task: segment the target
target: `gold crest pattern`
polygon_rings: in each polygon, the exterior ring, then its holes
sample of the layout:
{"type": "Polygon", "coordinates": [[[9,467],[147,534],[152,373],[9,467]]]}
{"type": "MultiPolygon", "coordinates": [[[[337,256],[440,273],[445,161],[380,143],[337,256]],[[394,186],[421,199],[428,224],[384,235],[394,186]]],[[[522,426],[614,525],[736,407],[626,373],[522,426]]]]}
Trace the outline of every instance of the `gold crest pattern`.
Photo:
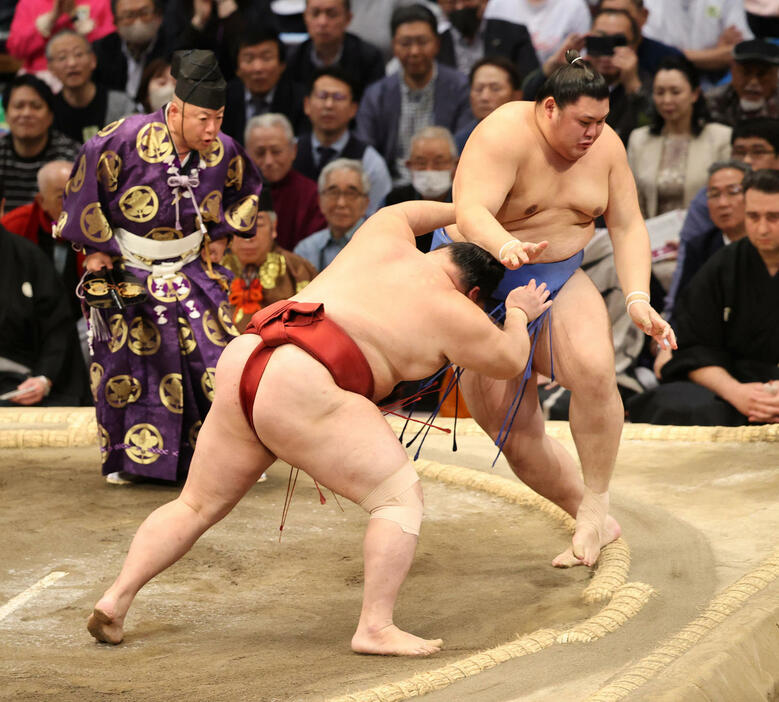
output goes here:
{"type": "Polygon", "coordinates": [[[211,221],[209,222],[219,223],[221,220],[220,209],[221,211],[222,192],[215,190],[207,195],[201,202],[200,207],[200,212],[202,217],[205,222],[211,221]]]}
{"type": "Polygon", "coordinates": [[[224,330],[231,336],[238,336],[239,333],[233,322],[230,305],[227,301],[223,301],[218,308],[218,316],[224,330]]]}
{"type": "Polygon", "coordinates": [[[194,450],[196,446],[197,439],[202,425],[202,420],[197,420],[191,427],[188,433],[188,438],[190,446],[194,450]]]}
{"type": "Polygon", "coordinates": [[[88,239],[93,242],[99,243],[107,241],[114,235],[98,201],[86,205],[82,211],[80,219],[80,223],[82,234],[88,239]]]}
{"type": "Polygon", "coordinates": [[[224,155],[224,147],[221,139],[217,136],[211,144],[207,151],[202,153],[202,155],[207,167],[212,167],[217,165],[221,162],[224,155]]]}
{"type": "Polygon", "coordinates": [[[140,316],[138,316],[132,319],[129,330],[129,338],[128,345],[131,351],[137,355],[142,356],[152,355],[158,351],[161,343],[161,335],[156,325],[151,321],[140,316]]]}
{"type": "Polygon", "coordinates": [[[275,288],[279,277],[285,275],[286,271],[286,258],[280,253],[271,251],[267,254],[266,259],[260,267],[259,272],[259,277],[262,288],[269,290],[275,288]]]}
{"type": "Polygon", "coordinates": [[[97,135],[101,137],[105,137],[109,135],[115,131],[125,120],[125,118],[122,118],[107,125],[99,131],[98,130],[97,135]]]}
{"type": "Polygon", "coordinates": [[[311,281],[298,281],[296,284],[296,293],[298,293],[302,291],[311,281]]]}
{"type": "Polygon", "coordinates": [[[230,187],[240,190],[243,182],[245,165],[243,157],[241,155],[237,155],[229,162],[225,184],[225,188],[230,187]]]}
{"type": "Polygon", "coordinates": [[[254,194],[246,196],[229,207],[225,214],[225,218],[229,226],[239,231],[251,231],[255,225],[258,207],[258,196],[254,194]]]}
{"type": "Polygon", "coordinates": [[[63,210],[59,216],[57,221],[52,229],[52,237],[57,238],[61,238],[62,234],[62,231],[66,225],[68,220],[68,215],[67,211],[63,210]]]}
{"type": "Polygon", "coordinates": [[[171,227],[155,227],[148,232],[144,237],[147,238],[159,241],[166,241],[179,239],[183,238],[183,233],[171,227]]]}
{"type": "Polygon", "coordinates": [[[136,463],[147,465],[156,461],[159,457],[163,449],[164,445],[162,437],[160,433],[154,425],[146,423],[141,423],[132,426],[127,432],[125,436],[124,442],[127,446],[125,449],[127,456],[136,463]]]}
{"type": "Polygon", "coordinates": [[[150,274],[147,279],[147,286],[152,296],[159,301],[169,303],[177,300],[182,301],[189,297],[192,287],[188,277],[179,271],[172,279],[160,278],[155,278],[150,274]]]}
{"type": "Polygon", "coordinates": [[[86,156],[82,155],[79,159],[77,167],[73,175],[66,184],[65,190],[66,194],[78,192],[84,184],[86,172],[86,156]]]}
{"type": "Polygon", "coordinates": [[[225,334],[223,327],[215,316],[212,310],[206,310],[202,317],[203,329],[209,341],[218,346],[226,346],[229,340],[225,334]]]}
{"type": "Polygon", "coordinates": [[[109,350],[113,353],[120,349],[126,342],[128,334],[128,328],[126,322],[121,314],[114,314],[109,318],[108,323],[109,331],[111,336],[107,343],[109,350]]]}
{"type": "Polygon", "coordinates": [[[122,159],[116,152],[109,150],[103,152],[98,161],[97,168],[97,175],[98,179],[109,192],[115,192],[118,186],[118,180],[122,166],[122,159]]]}
{"type": "Polygon", "coordinates": [[[101,463],[104,464],[108,457],[111,450],[110,440],[110,436],[105,427],[98,423],[98,435],[101,458],[101,463]]]}
{"type": "Polygon", "coordinates": [[[100,383],[104,374],[104,369],[101,364],[94,362],[90,366],[89,371],[90,387],[93,398],[96,403],[98,399],[98,391],[100,383]]]}
{"type": "Polygon", "coordinates": [[[197,348],[197,344],[191,327],[187,319],[183,317],[178,317],[178,335],[181,355],[187,355],[197,348]]]}
{"type": "Polygon", "coordinates": [[[201,378],[201,386],[204,393],[209,401],[213,402],[214,397],[215,377],[215,368],[207,367],[201,378]]]}
{"type": "Polygon", "coordinates": [[[181,414],[183,411],[183,392],[182,375],[179,373],[171,373],[166,375],[161,379],[159,387],[159,395],[163,405],[172,413],[181,414]]]}
{"type": "Polygon", "coordinates": [[[136,402],[141,394],[142,388],[139,380],[131,375],[118,375],[109,378],[105,385],[104,390],[105,398],[110,406],[118,409],[126,407],[130,403],[136,402]]]}
{"type": "Polygon", "coordinates": [[[145,125],[139,130],[136,140],[136,149],[139,156],[145,161],[153,164],[160,163],[173,153],[173,144],[165,124],[161,122],[152,122],[145,125]]]}
{"type": "Polygon", "coordinates": [[[119,201],[119,207],[126,218],[131,221],[141,223],[146,222],[153,218],[157,213],[159,208],[159,204],[157,195],[153,188],[145,185],[131,187],[123,194],[119,201]]]}

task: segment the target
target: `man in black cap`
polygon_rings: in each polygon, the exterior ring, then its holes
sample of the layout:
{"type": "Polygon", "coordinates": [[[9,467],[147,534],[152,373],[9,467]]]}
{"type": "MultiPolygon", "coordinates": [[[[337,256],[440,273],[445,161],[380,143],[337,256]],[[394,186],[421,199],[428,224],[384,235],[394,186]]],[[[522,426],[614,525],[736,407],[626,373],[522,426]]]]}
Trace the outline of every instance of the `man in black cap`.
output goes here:
{"type": "Polygon", "coordinates": [[[213,397],[213,375],[219,355],[235,332],[226,293],[229,273],[201,253],[210,241],[231,235],[246,236],[254,233],[260,183],[259,174],[240,146],[219,131],[224,111],[225,83],[213,52],[194,50],[175,53],[171,71],[177,80],[174,99],[153,114],[132,116],[106,126],[83,146],[67,186],[63,211],[55,228],[57,235],[85,248],[87,272],[114,269],[114,279],[121,279],[121,268],[147,284],[147,300],[121,309],[91,310],[89,322],[90,376],[97,409],[104,473],[112,481],[138,476],[178,482],[186,477],[197,434],[213,397]]]}
{"type": "Polygon", "coordinates": [[[745,119],[764,117],[779,118],[779,89],[777,85],[779,70],[779,46],[760,39],[754,39],[739,43],[734,47],[731,68],[732,77],[731,83],[713,88],[706,93],[705,98],[713,120],[732,126],[745,119]]]}

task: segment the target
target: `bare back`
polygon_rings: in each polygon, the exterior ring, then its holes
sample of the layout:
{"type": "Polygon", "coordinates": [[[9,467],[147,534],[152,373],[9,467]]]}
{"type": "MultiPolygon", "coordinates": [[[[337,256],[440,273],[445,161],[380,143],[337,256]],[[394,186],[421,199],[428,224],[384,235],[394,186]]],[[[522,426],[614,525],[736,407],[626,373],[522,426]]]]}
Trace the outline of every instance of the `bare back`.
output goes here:
{"type": "Polygon", "coordinates": [[[607,212],[610,200],[612,168],[622,146],[614,131],[607,126],[584,155],[575,160],[567,160],[550,147],[536,121],[536,103],[517,101],[500,107],[477,126],[467,143],[460,160],[455,180],[455,201],[458,205],[459,222],[459,201],[469,199],[477,200],[485,204],[506,231],[522,241],[534,242],[549,241],[549,246],[538,261],[553,261],[565,259],[582,249],[594,235],[594,219],[607,212]],[[489,205],[480,194],[493,198],[489,205]]]}

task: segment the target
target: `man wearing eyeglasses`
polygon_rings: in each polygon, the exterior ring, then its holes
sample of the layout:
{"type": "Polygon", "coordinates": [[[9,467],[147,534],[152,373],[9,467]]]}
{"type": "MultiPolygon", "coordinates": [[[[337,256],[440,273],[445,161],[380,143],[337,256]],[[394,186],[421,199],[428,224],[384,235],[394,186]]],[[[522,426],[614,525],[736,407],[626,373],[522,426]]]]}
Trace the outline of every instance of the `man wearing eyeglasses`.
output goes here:
{"type": "Polygon", "coordinates": [[[146,65],[155,58],[168,56],[172,47],[169,47],[161,29],[162,21],[162,9],[161,0],[112,0],[112,8],[116,25],[116,31],[95,42],[93,46],[97,62],[97,67],[93,77],[96,83],[103,85],[110,89],[122,91],[132,98],[136,98],[142,74],[146,65]]]}
{"type": "MultiPolygon", "coordinates": [[[[775,119],[761,118],[740,122],[734,127],[731,137],[732,150],[731,155],[732,159],[744,163],[753,170],[768,169],[779,169],[779,121],[775,119]]],[[[707,195],[708,188],[704,187],[696,195],[691,202],[680,233],[680,240],[676,266],[666,299],[663,315],[666,319],[672,319],[674,303],[679,293],[680,277],[684,269],[688,248],[694,251],[701,245],[701,241],[707,241],[711,231],[718,228],[710,213],[710,204],[707,195]]]]}
{"type": "Polygon", "coordinates": [[[444,126],[454,134],[474,119],[470,110],[467,78],[456,70],[435,61],[440,45],[435,17],[426,7],[417,4],[398,8],[392,15],[393,50],[401,66],[401,71],[369,86],[361,102],[357,115],[357,136],[375,147],[386,161],[396,185],[409,182],[409,176],[405,161],[413,135],[424,127],[433,125],[444,126]]]}
{"type": "Polygon", "coordinates": [[[352,76],[339,66],[332,66],[315,71],[308,93],[304,99],[303,108],[312,125],[312,131],[300,135],[297,142],[297,153],[293,166],[300,173],[316,181],[325,165],[338,158],[346,158],[360,161],[370,181],[368,213],[374,213],[392,188],[391,176],[384,160],[374,147],[355,136],[349,126],[357,111],[359,98],[358,89],[352,76]]]}
{"type": "Polygon", "coordinates": [[[319,272],[329,265],[351,239],[354,233],[364,220],[367,209],[370,184],[360,162],[356,160],[342,158],[332,162],[323,169],[318,180],[320,208],[327,222],[327,227],[303,239],[294,249],[294,253],[306,258],[319,272]]]}
{"type": "Polygon", "coordinates": [[[96,58],[89,42],[73,30],[63,30],[48,42],[46,52],[50,72],[62,82],[62,89],[54,98],[55,127],[62,133],[80,143],[84,143],[106,125],[135,112],[135,101],[121,91],[113,90],[95,84],[91,77],[96,65],[96,58]]]}

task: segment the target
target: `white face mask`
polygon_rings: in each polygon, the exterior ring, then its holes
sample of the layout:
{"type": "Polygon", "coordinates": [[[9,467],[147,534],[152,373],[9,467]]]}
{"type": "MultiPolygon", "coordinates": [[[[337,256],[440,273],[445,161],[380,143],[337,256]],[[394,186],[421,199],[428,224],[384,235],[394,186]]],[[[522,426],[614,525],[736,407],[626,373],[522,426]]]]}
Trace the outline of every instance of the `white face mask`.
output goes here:
{"type": "Polygon", "coordinates": [[[442,196],[451,188],[452,182],[452,175],[451,170],[434,171],[432,170],[410,170],[413,187],[425,198],[430,199],[442,196]]]}
{"type": "Polygon", "coordinates": [[[757,111],[763,108],[766,103],[765,99],[756,100],[752,100],[741,98],[739,102],[742,110],[746,112],[752,112],[757,111]]]}
{"type": "Polygon", "coordinates": [[[148,93],[148,100],[151,112],[154,112],[173,99],[175,88],[175,84],[169,83],[159,87],[149,88],[148,93]]]}
{"type": "Polygon", "coordinates": [[[149,21],[138,20],[129,25],[118,25],[117,32],[124,41],[128,44],[146,45],[150,43],[156,36],[161,24],[161,19],[156,19],[149,21]]]}

